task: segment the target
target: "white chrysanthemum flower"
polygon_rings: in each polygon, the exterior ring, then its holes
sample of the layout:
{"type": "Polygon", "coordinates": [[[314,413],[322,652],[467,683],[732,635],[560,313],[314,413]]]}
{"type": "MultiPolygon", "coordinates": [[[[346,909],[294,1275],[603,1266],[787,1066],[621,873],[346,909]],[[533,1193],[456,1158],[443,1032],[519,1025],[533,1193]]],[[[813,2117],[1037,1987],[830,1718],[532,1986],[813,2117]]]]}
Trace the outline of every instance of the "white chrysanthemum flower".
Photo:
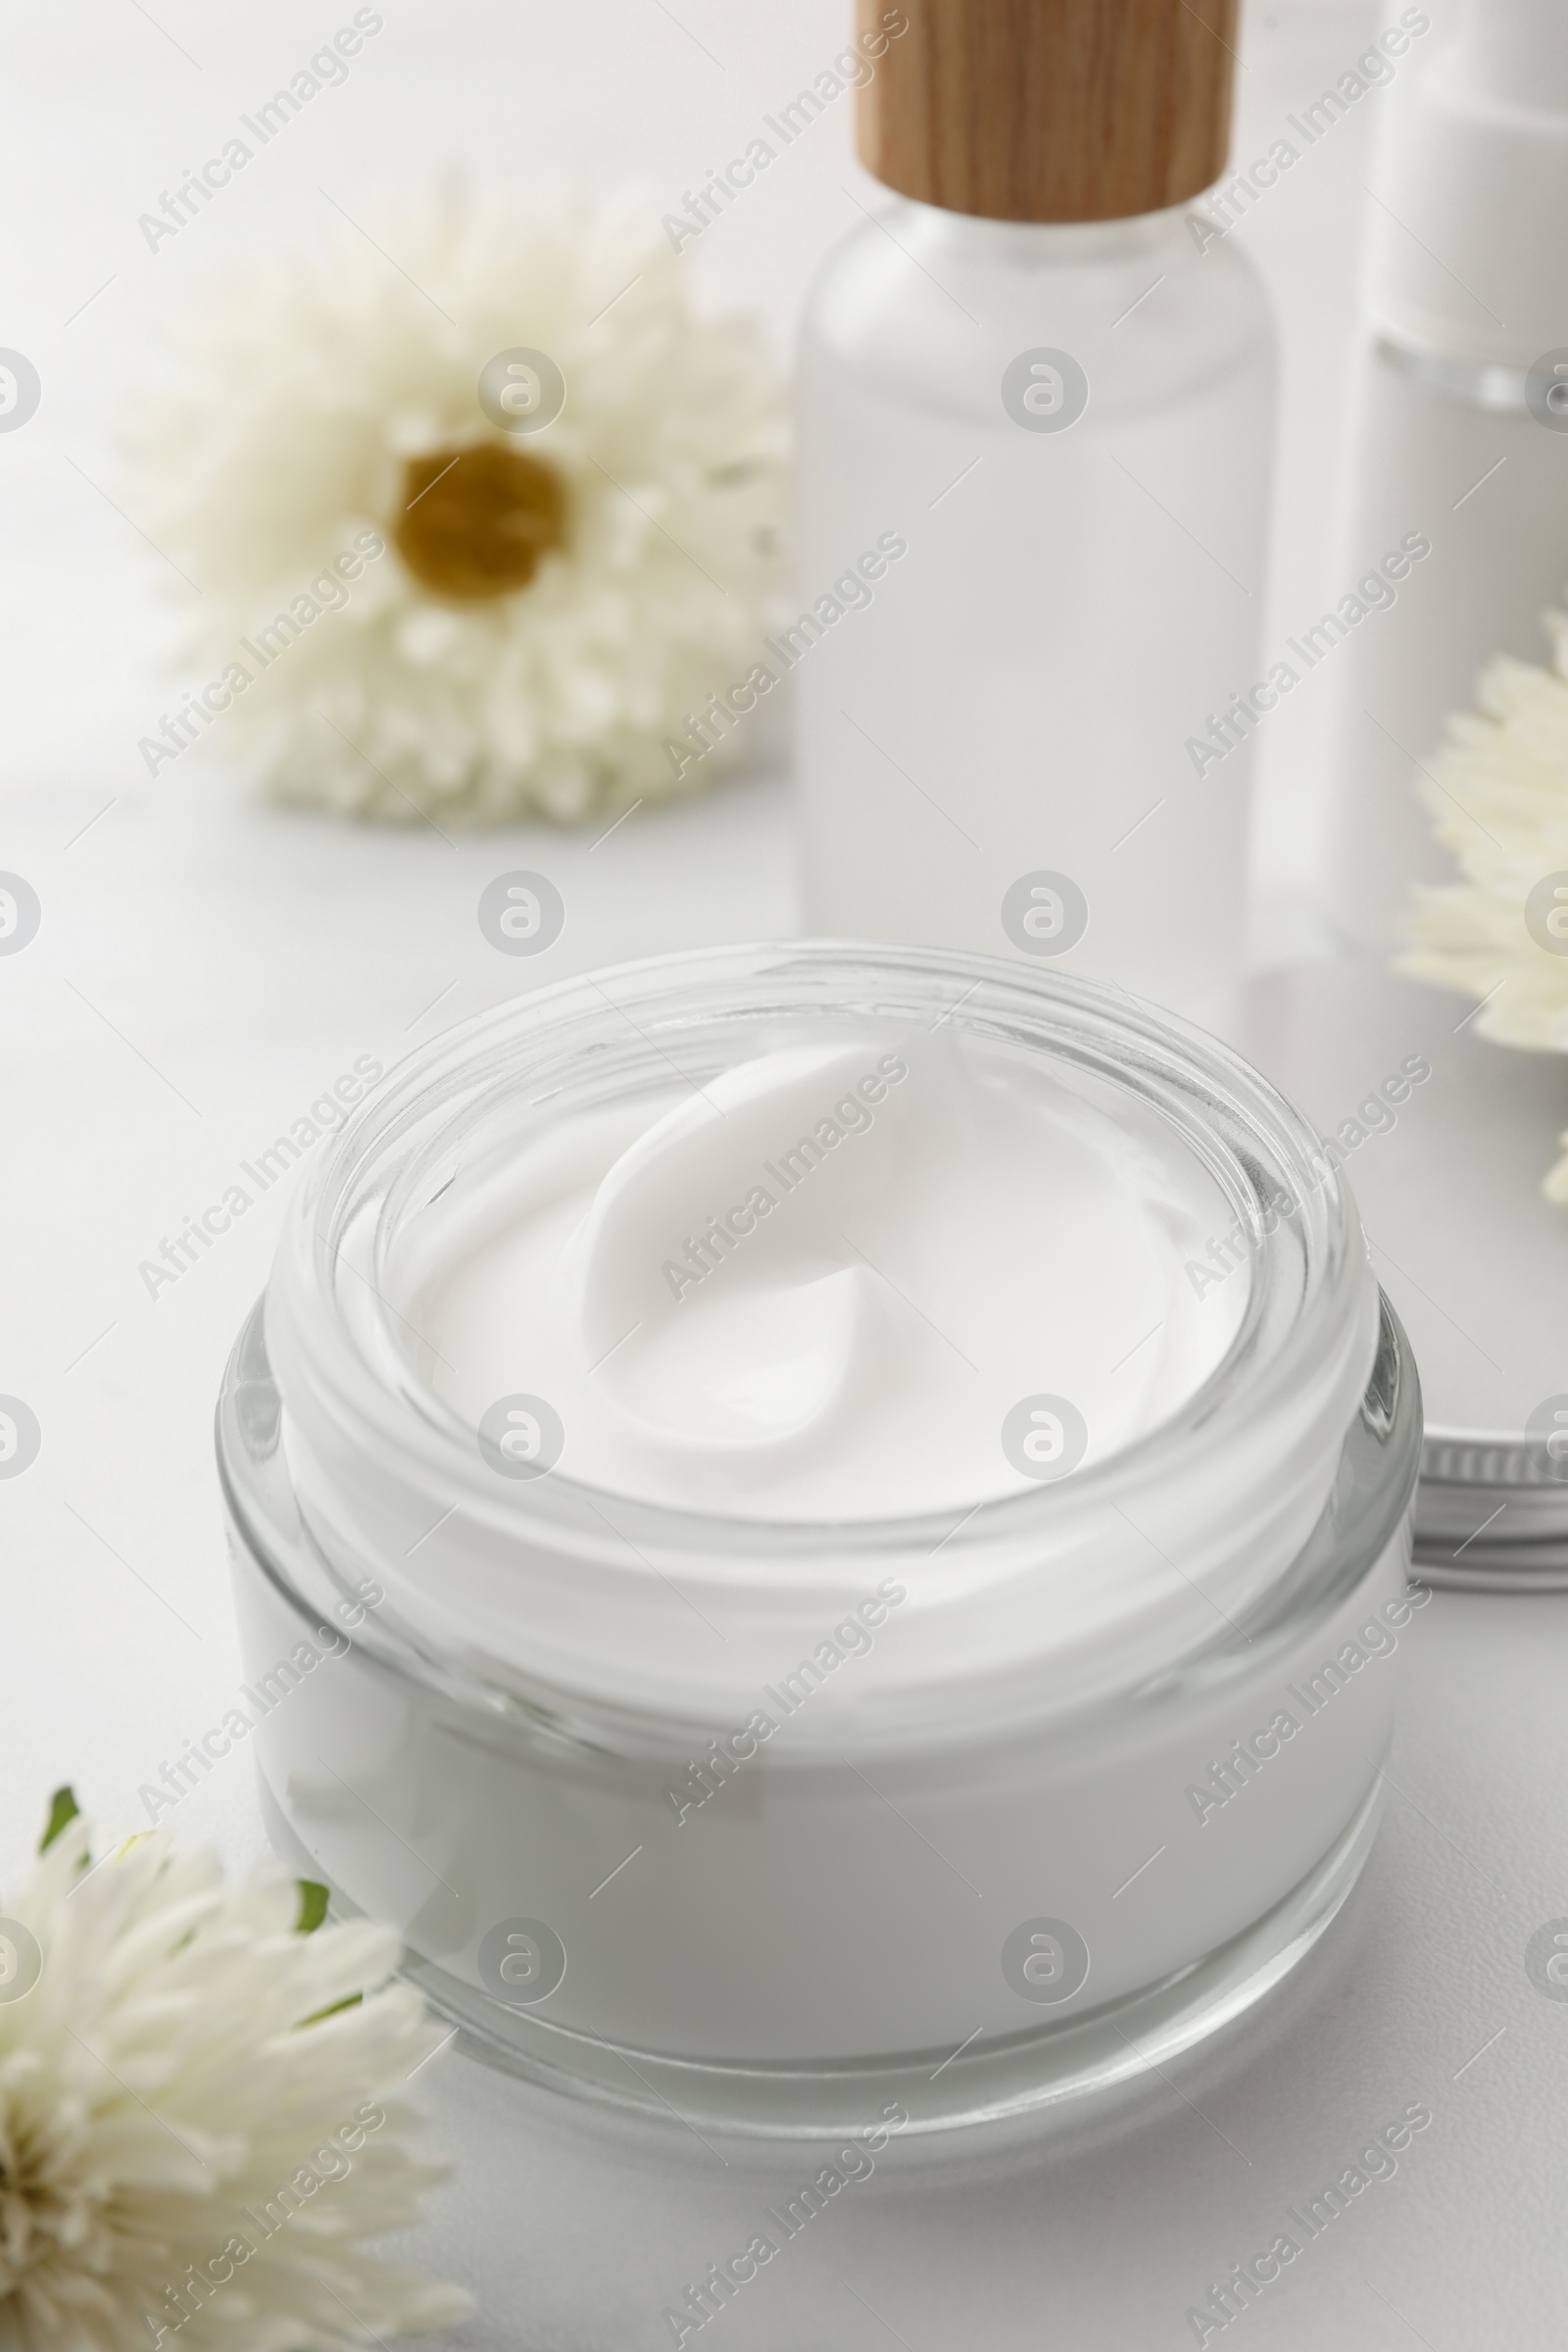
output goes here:
{"type": "Polygon", "coordinates": [[[656,224],[573,200],[524,209],[512,196],[453,189],[330,222],[320,249],[227,277],[191,310],[175,339],[179,370],[133,427],[141,516],[151,536],[199,588],[185,650],[206,686],[141,746],[154,773],[209,725],[253,739],[263,775],[277,795],[376,817],[575,818],[702,782],[722,762],[733,718],[690,726],[757,662],[778,568],[786,425],[779,378],[749,324],[695,312],[682,268],[656,224]]]}
{"type": "Polygon", "coordinates": [[[63,1791],[32,1883],[0,1919],[0,2341],[23,2352],[284,2351],[373,2342],[397,2330],[444,2326],[472,2309],[468,2296],[389,2264],[365,2243],[412,2221],[440,2171],[416,2153],[417,2119],[404,2092],[410,2075],[442,2041],[411,1987],[386,1982],[399,1948],[393,1932],[367,1924],[300,1929],[320,1892],[272,1874],[228,1887],[215,1859],[181,1850],[156,1830],[90,1868],[86,1827],[63,1791]]]}
{"type": "MultiPolygon", "coordinates": [[[[1419,787],[1439,837],[1453,852],[1464,880],[1453,885],[1422,888],[1404,929],[1411,945],[1398,969],[1484,1001],[1474,1025],[1478,1034],[1516,1048],[1568,1054],[1568,614],[1545,615],[1553,646],[1552,667],[1544,668],[1501,656],[1484,670],[1477,691],[1483,713],[1453,716],[1433,776],[1419,787]]],[[[1567,1152],[1544,1182],[1547,1197],[1568,1205],[1567,1152]]]]}

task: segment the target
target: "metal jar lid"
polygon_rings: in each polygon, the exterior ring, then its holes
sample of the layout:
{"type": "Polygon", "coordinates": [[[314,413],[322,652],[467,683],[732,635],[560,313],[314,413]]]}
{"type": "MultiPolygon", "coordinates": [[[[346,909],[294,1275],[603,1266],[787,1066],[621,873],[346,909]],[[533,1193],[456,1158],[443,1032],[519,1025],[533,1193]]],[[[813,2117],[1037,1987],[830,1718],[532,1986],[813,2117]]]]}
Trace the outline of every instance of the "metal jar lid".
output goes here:
{"type": "Polygon", "coordinates": [[[1359,1206],[1377,1274],[1410,1336],[1425,1397],[1426,1433],[1415,1524],[1415,1562],[1425,1582],[1516,1592],[1568,1588],[1568,1211],[1545,1200],[1541,1187],[1568,1126],[1568,1055],[1517,1052],[1477,1037],[1466,1000],[1393,976],[1378,958],[1302,962],[1253,978],[1214,1024],[1310,1115],[1343,1165],[1359,1206]]]}

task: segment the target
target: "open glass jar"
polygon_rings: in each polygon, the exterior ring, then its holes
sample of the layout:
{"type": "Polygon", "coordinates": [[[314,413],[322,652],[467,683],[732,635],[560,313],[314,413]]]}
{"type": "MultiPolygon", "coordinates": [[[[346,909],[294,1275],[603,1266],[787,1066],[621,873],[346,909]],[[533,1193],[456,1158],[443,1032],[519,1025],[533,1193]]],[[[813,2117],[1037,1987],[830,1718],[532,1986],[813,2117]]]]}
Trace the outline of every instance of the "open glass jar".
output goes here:
{"type": "Polygon", "coordinates": [[[765,2133],[860,2130],[897,2100],[919,2130],[1054,2105],[1161,2062],[1257,1998],[1311,1945],[1351,1886],[1372,1838],[1402,1625],[1421,1410],[1405,1344],[1372,1278],[1352,1203],[1306,1123],[1250,1067],[1208,1038],[1111,990],[961,954],[811,942],[674,956],[559,984],[462,1026],[395,1070],[340,1128],[294,1200],[271,1282],[233,1352],[217,1432],[269,1828],[288,1860],[330,1886],[336,1907],[395,1922],[413,1978],[499,2064],[583,2094],[765,2133]],[[1210,1248],[1186,1269],[1200,1294],[1224,1274],[1226,1336],[1207,1376],[1153,1429],[1061,1477],[918,1516],[793,1520],[652,1501],[572,1476],[572,1446],[525,1477],[446,1395],[418,1308],[474,1201],[565,1121],[707,1084],[784,1042],[917,1042],[944,1027],[988,1067],[1045,1081],[1126,1147],[1210,1248]]]}

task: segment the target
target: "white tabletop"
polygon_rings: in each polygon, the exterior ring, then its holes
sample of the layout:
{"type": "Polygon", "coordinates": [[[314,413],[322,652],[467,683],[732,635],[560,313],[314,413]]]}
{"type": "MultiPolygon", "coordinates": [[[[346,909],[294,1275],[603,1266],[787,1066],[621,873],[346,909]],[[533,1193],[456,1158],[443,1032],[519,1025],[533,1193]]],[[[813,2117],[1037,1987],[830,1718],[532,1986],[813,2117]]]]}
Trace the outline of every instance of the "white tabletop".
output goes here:
{"type": "MultiPolygon", "coordinates": [[[[31,426],[0,446],[0,660],[7,687],[0,866],[28,876],[46,909],[38,939],[0,968],[7,1103],[0,1385],[37,1411],[44,1446],[27,1476],[0,1485],[0,1888],[22,1864],[48,1789],[69,1779],[111,1836],[142,1826],[137,1788],[224,1706],[238,1677],[209,1428],[224,1354],[267,1271],[285,1187],[154,1298],[137,1267],[361,1053],[387,1060],[515,986],[473,920],[481,886],[506,866],[548,871],[569,909],[548,977],[629,955],[792,928],[790,794],[781,746],[717,794],[593,839],[535,830],[449,843],[428,829],[375,834],[268,809],[205,752],[149,784],[134,743],[168,692],[154,668],[153,559],[103,496],[118,391],[143,362],[156,311],[232,250],[309,228],[319,196],[453,157],[514,178],[640,176],[657,213],[843,45],[842,10],[819,0],[780,13],[756,0],[603,0],[577,13],[471,0],[418,17],[389,4],[385,44],[219,220],[203,252],[144,251],[134,218],[220,123],[318,45],[327,22],[292,3],[233,26],[194,0],[141,10],[103,0],[63,20],[8,11],[9,309],[0,337],[35,358],[47,397],[31,426]]],[[[1531,1933],[1567,1908],[1568,1600],[1439,1594],[1411,1627],[1386,1825],[1365,1881],[1310,1966],[1242,2033],[1099,2133],[1005,2151],[899,2142],[716,2322],[734,2352],[1152,2347],[1196,2341],[1186,2311],[1413,2101],[1433,2123],[1226,2334],[1273,2348],[1555,2347],[1568,2274],[1559,2204],[1568,2005],[1540,1997],[1523,1967],[1531,1933]]],[[[802,2149],[710,2151],[683,2132],[614,2123],[449,2056],[423,2078],[457,2175],[410,2247],[482,2298],[462,2344],[624,2352],[671,2341],[660,2312],[806,2174],[802,2149]]],[[[1277,597],[1309,606],[1326,564],[1327,490],[1353,297],[1351,243],[1368,122],[1352,115],[1245,231],[1275,288],[1288,363],[1277,597]]],[[[803,285],[854,214],[847,110],[711,237],[707,282],[764,310],[783,350],[803,285]]],[[[1371,12],[1334,0],[1282,2],[1248,19],[1239,144],[1248,154],[1364,47],[1371,12]]],[[[1304,699],[1272,747],[1261,862],[1276,895],[1306,871],[1313,716],[1304,699]]],[[[265,1848],[247,1764],[217,1769],[172,1819],[242,1865],[265,1848]]]]}

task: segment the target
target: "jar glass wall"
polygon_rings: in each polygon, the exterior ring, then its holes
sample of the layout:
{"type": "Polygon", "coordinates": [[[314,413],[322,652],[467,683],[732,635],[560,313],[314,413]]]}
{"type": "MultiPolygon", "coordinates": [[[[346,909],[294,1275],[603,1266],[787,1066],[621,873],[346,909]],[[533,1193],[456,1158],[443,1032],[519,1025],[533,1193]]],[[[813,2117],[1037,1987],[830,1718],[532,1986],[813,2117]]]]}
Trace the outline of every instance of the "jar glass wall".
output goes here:
{"type": "Polygon", "coordinates": [[[270,1286],[235,1348],[218,1418],[256,1750],[273,1837],[345,1909],[395,1921],[429,1995],[503,2065],[587,2094],[765,2132],[862,2128],[895,2101],[923,2129],[1067,2100],[1188,2044],[1262,1992],[1322,1932],[1367,1852],[1402,1626],[1420,1403],[1401,1335],[1376,1293],[1350,1200],[1308,1126],[1245,1064],[1203,1036],[1107,990],[958,954],[808,943],[672,957],[563,984],[466,1024],[397,1070],[342,1128],[295,1201],[270,1286]],[[529,1141],[586,1110],[708,1080],[784,1040],[921,1037],[945,1025],[999,1067],[1049,1072],[1214,1230],[1206,1265],[1229,1335],[1212,1371],[1159,1427],[1062,1479],[921,1517],[797,1521],[665,1506],[571,1478],[500,1476],[476,1430],[445,1400],[416,1309],[463,1209],[529,1141]]]}

